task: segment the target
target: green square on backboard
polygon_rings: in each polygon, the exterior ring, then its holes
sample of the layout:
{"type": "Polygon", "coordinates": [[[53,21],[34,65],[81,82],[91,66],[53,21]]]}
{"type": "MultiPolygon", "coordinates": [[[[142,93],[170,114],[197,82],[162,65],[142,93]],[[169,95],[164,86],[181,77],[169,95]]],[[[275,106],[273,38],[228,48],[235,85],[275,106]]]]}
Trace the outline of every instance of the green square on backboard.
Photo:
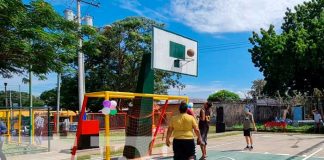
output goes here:
{"type": "Polygon", "coordinates": [[[181,44],[170,41],[170,57],[173,57],[179,59],[185,59],[185,46],[181,44]]]}

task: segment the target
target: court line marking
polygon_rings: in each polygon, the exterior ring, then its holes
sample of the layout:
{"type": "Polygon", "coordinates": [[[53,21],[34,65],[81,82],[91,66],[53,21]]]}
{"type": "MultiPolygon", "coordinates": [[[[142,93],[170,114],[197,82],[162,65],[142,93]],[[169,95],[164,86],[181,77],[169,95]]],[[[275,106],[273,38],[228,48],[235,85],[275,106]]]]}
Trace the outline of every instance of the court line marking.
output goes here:
{"type": "Polygon", "coordinates": [[[227,158],[231,160],[236,160],[233,158],[225,156],[222,156],[215,159],[227,158]]]}
{"type": "Polygon", "coordinates": [[[215,148],[221,146],[232,144],[236,143],[238,142],[229,142],[231,143],[226,143],[210,146],[212,147],[207,147],[207,149],[215,148]]]}
{"type": "Polygon", "coordinates": [[[247,151],[240,151],[238,152],[249,153],[254,154],[252,153],[261,154],[268,154],[275,155],[284,156],[288,156],[291,154],[287,154],[275,153],[265,152],[261,152],[247,151]]]}
{"type": "Polygon", "coordinates": [[[319,149],[306,157],[303,159],[301,160],[306,160],[310,158],[314,155],[321,151],[323,148],[321,148],[319,149]]]}

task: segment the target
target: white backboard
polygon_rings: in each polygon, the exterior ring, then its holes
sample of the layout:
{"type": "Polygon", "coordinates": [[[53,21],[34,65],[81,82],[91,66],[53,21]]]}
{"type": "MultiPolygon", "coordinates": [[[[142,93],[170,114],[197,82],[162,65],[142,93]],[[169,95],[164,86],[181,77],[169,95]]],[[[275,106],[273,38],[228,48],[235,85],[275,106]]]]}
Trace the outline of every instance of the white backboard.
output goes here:
{"type": "Polygon", "coordinates": [[[152,68],[167,71],[194,76],[197,76],[198,60],[198,51],[197,49],[198,45],[197,41],[191,39],[156,27],[153,27],[153,31],[152,54],[152,68]],[[190,53],[195,53],[192,55],[188,54],[188,50],[190,53]]]}

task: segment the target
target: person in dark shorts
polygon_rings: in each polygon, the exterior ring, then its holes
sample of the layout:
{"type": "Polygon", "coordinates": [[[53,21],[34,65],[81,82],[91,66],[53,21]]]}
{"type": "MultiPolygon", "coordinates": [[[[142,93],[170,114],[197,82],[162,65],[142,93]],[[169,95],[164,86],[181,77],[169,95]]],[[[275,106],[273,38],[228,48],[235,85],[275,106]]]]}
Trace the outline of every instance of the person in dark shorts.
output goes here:
{"type": "Polygon", "coordinates": [[[244,149],[246,150],[249,149],[247,150],[252,150],[253,148],[252,132],[252,129],[253,127],[256,132],[257,130],[254,120],[253,115],[250,111],[246,111],[248,112],[245,112],[245,116],[243,124],[243,133],[245,137],[247,145],[244,149]]]}
{"type": "Polygon", "coordinates": [[[202,108],[201,107],[199,118],[199,128],[201,135],[202,139],[202,143],[198,143],[196,144],[200,145],[202,153],[202,157],[199,159],[206,159],[207,155],[206,150],[207,140],[207,136],[209,129],[210,113],[210,109],[212,105],[210,102],[206,102],[202,108]]]}
{"type": "Polygon", "coordinates": [[[181,104],[179,108],[180,114],[172,117],[167,131],[166,144],[168,147],[171,145],[170,138],[172,134],[172,132],[174,137],[173,142],[174,160],[189,160],[195,159],[195,146],[193,130],[197,136],[199,143],[201,140],[201,138],[197,123],[194,117],[186,113],[187,109],[187,105],[185,104],[181,104]]]}

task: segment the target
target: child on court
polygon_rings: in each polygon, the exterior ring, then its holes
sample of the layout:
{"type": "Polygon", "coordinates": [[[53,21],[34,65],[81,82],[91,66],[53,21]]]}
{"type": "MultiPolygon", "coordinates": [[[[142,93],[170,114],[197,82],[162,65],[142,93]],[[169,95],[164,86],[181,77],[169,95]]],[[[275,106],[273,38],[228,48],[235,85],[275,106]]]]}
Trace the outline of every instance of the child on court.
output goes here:
{"type": "Polygon", "coordinates": [[[246,140],[247,146],[243,149],[248,150],[252,150],[253,148],[252,132],[252,126],[256,132],[257,130],[254,120],[253,115],[252,113],[251,113],[249,108],[247,106],[245,109],[245,116],[243,124],[243,132],[246,140]]]}

